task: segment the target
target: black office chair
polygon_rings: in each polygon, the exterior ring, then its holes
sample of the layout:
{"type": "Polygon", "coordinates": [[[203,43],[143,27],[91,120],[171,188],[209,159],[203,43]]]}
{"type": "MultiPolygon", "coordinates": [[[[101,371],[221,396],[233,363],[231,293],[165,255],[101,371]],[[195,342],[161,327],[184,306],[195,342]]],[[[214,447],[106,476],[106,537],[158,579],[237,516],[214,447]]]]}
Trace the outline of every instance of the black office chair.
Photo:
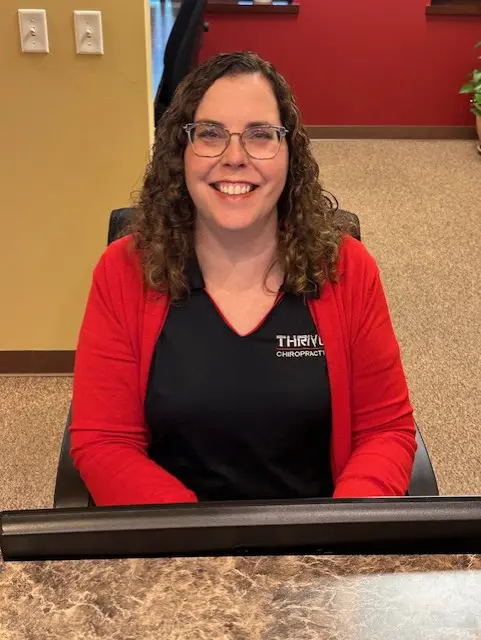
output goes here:
{"type": "MultiPolygon", "coordinates": [[[[77,508],[94,507],[95,505],[73,462],[70,452],[71,445],[69,427],[71,423],[71,410],[70,406],[62,442],[55,488],[54,503],[54,508],[77,508]]],[[[437,483],[430,459],[419,429],[416,424],[416,432],[417,450],[412,474],[408,492],[408,496],[435,496],[439,495],[437,483]]],[[[134,212],[133,208],[125,208],[112,211],[109,222],[108,233],[108,244],[124,235],[128,230],[129,224],[133,218],[134,212]]],[[[361,241],[359,219],[354,213],[338,209],[334,215],[342,217],[344,223],[351,234],[361,241]]]]}
{"type": "Polygon", "coordinates": [[[199,52],[202,42],[203,33],[208,30],[208,23],[204,22],[204,14],[207,0],[183,0],[178,14],[175,21],[164,52],[164,68],[162,78],[156,96],[154,105],[155,125],[156,127],[162,115],[170,104],[177,86],[190,71],[197,66],[199,52]]]}

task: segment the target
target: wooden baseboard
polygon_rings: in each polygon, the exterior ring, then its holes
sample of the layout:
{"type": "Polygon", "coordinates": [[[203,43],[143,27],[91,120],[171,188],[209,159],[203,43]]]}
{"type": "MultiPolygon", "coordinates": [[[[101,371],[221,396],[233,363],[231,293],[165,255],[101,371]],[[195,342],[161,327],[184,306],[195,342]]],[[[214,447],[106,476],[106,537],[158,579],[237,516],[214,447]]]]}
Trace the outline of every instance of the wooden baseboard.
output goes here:
{"type": "Polygon", "coordinates": [[[264,4],[244,3],[240,4],[237,0],[209,0],[206,7],[206,14],[220,13],[252,15],[259,14],[292,14],[297,15],[299,12],[299,3],[295,2],[284,2],[280,1],[275,4],[264,4]]]}
{"type": "Polygon", "coordinates": [[[75,351],[0,351],[0,375],[14,375],[59,374],[72,374],[74,369],[75,351]]]}
{"type": "Polygon", "coordinates": [[[426,5],[426,15],[465,16],[475,16],[479,18],[481,15],[481,5],[477,2],[471,2],[459,3],[453,2],[449,4],[426,5]]]}
{"type": "Polygon", "coordinates": [[[313,139],[409,139],[414,140],[418,139],[463,140],[473,140],[477,139],[477,135],[475,126],[355,126],[343,125],[339,126],[319,125],[310,125],[306,127],[309,137],[313,139]]]}

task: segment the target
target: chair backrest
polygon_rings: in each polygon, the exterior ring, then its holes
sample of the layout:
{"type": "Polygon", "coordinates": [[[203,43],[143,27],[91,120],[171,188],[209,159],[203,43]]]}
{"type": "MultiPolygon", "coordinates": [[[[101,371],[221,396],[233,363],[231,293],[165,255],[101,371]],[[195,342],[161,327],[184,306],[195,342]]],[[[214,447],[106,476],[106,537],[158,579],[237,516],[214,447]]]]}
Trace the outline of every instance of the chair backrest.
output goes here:
{"type": "MultiPolygon", "coordinates": [[[[63,508],[95,506],[79,473],[73,465],[73,461],[70,455],[70,434],[69,430],[72,414],[70,407],[62,443],[55,487],[54,507],[65,507],[63,508]]],[[[418,445],[408,495],[413,496],[437,496],[439,493],[433,468],[422,437],[416,424],[416,440],[418,445]]],[[[135,212],[133,208],[114,209],[110,215],[108,235],[107,240],[108,244],[121,237],[128,231],[128,226],[135,212]]],[[[354,212],[337,209],[333,215],[341,217],[349,232],[357,239],[361,241],[361,234],[359,218],[354,212]]]]}
{"type": "Polygon", "coordinates": [[[109,244],[115,240],[120,238],[128,232],[128,227],[133,218],[135,211],[133,208],[121,208],[112,211],[110,215],[108,230],[107,244],[109,244]]]}
{"type": "Polygon", "coordinates": [[[204,16],[206,0],[183,0],[167,43],[164,55],[164,68],[162,77],[155,100],[155,126],[170,103],[177,87],[185,76],[193,69],[195,65],[204,27],[204,16]]]}
{"type": "MultiPolygon", "coordinates": [[[[70,453],[71,443],[69,427],[71,423],[72,411],[70,406],[62,442],[55,488],[54,505],[57,508],[91,507],[95,505],[78,471],[74,466],[70,453]]],[[[119,208],[111,212],[109,221],[107,243],[109,244],[127,233],[135,212],[135,208],[119,208]]],[[[334,216],[341,216],[344,224],[347,224],[350,232],[353,236],[360,240],[360,222],[358,216],[352,212],[336,209],[334,216]]],[[[422,478],[419,479],[422,485],[422,478]]]]}
{"type": "MultiPolygon", "coordinates": [[[[62,442],[55,489],[54,506],[66,508],[95,506],[93,501],[78,471],[73,465],[73,461],[70,455],[71,442],[69,428],[71,421],[71,408],[70,408],[62,442]]],[[[436,479],[432,465],[420,432],[416,424],[416,437],[418,448],[415,459],[408,495],[413,496],[434,496],[439,495],[436,479]]],[[[135,211],[132,207],[112,210],[109,222],[108,239],[108,244],[124,235],[135,211]]],[[[341,216],[353,236],[360,240],[360,222],[357,214],[337,208],[334,215],[341,216]]]]}
{"type": "MultiPolygon", "coordinates": [[[[112,211],[109,222],[108,235],[108,244],[124,235],[128,232],[128,227],[135,213],[135,209],[131,208],[121,208],[112,211]]],[[[341,209],[337,209],[334,213],[335,217],[341,219],[344,227],[348,230],[351,235],[360,241],[361,240],[360,227],[360,222],[358,217],[355,213],[341,209]]]]}

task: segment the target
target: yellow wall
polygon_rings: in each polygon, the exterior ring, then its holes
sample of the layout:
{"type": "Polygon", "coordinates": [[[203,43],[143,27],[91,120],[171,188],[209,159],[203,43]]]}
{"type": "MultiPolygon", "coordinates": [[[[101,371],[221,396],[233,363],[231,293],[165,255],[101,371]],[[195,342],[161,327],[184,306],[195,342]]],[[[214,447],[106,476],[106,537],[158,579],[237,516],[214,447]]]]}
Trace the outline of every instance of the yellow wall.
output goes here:
{"type": "Polygon", "coordinates": [[[0,199],[1,246],[0,255],[0,350],[67,350],[75,348],[93,268],[105,246],[108,216],[111,209],[129,205],[131,191],[140,186],[153,137],[149,2],[145,0],[97,0],[84,4],[78,0],[43,0],[39,3],[20,3],[13,0],[0,0],[0,199]],[[49,30],[50,54],[22,54],[20,47],[17,9],[26,8],[46,8],[49,30]],[[73,10],[102,10],[105,56],[78,56],[75,52],[73,10]]]}

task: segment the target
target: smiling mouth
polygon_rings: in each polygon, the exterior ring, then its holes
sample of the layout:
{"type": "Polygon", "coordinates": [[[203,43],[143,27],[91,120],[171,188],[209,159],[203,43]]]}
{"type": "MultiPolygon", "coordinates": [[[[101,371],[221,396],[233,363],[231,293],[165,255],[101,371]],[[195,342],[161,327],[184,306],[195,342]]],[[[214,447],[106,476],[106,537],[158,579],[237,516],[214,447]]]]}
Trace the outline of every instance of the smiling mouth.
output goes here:
{"type": "Polygon", "coordinates": [[[251,193],[260,186],[250,183],[211,183],[210,185],[214,190],[225,195],[231,196],[235,196],[246,195],[251,193]]]}

